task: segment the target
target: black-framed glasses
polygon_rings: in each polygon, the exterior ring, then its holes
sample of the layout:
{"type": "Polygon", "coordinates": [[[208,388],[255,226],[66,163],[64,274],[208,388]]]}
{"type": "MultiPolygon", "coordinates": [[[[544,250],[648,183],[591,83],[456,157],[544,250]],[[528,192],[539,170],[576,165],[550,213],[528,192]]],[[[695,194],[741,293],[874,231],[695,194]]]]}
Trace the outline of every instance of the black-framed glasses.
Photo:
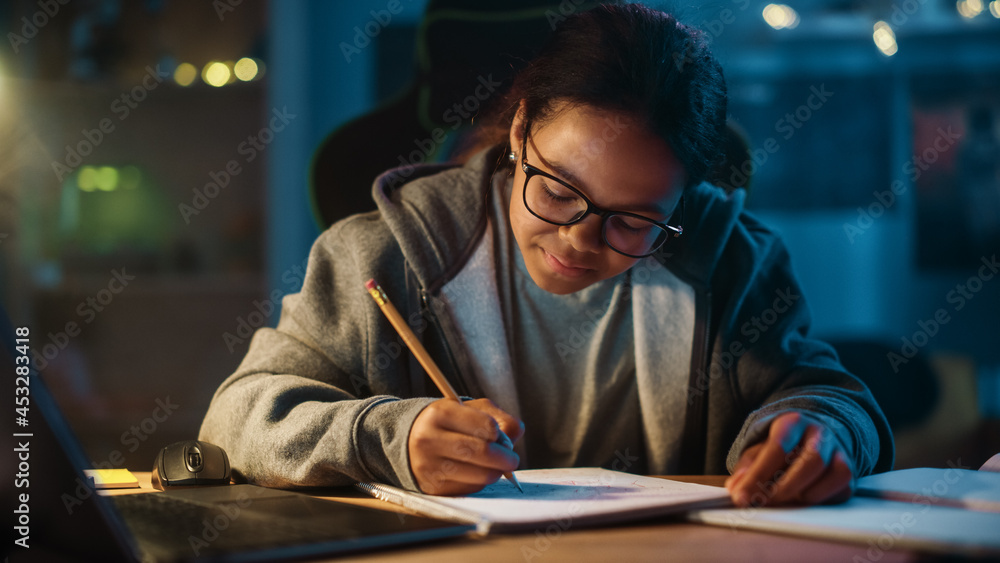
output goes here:
{"type": "MultiPolygon", "coordinates": [[[[565,226],[580,222],[591,213],[602,218],[602,234],[604,241],[612,250],[632,258],[641,258],[652,255],[672,236],[677,237],[683,233],[683,227],[668,225],[634,213],[604,209],[595,205],[579,190],[568,183],[545,172],[527,162],[526,148],[528,135],[526,126],[521,153],[521,166],[525,176],[523,199],[526,209],[536,217],[551,224],[565,226]]],[[[682,222],[683,202],[682,197],[675,212],[678,223],[682,222]]]]}

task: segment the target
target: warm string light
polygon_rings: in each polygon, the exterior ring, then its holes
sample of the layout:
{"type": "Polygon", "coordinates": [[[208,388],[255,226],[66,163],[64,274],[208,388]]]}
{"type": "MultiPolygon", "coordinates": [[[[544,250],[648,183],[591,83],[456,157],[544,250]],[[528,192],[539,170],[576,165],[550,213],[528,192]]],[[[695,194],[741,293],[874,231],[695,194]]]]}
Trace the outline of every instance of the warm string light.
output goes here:
{"type": "Polygon", "coordinates": [[[250,82],[262,78],[266,68],[262,61],[249,57],[244,57],[234,62],[213,60],[205,64],[199,72],[198,68],[191,63],[185,62],[178,65],[173,74],[174,82],[183,87],[188,87],[192,85],[200,78],[202,82],[214,87],[221,87],[238,82],[250,82]]]}
{"type": "MultiPolygon", "coordinates": [[[[797,12],[789,6],[782,4],[768,4],[763,10],[762,14],[763,18],[768,25],[777,30],[794,28],[800,23],[800,18],[797,12]]],[[[986,10],[994,17],[1000,19],[1000,0],[993,0],[984,5],[984,0],[957,0],[956,9],[961,16],[967,19],[973,19],[986,10]]],[[[885,21],[877,21],[874,27],[873,40],[877,48],[885,55],[890,57],[898,53],[898,44],[894,31],[885,21]]]]}
{"type": "Polygon", "coordinates": [[[202,70],[201,78],[205,83],[215,87],[220,87],[226,85],[232,77],[232,72],[230,68],[225,62],[215,61],[210,61],[202,70]]]}
{"type": "Polygon", "coordinates": [[[234,68],[234,74],[238,80],[246,82],[250,81],[257,77],[260,69],[258,63],[253,58],[245,57],[235,63],[234,68]]]}
{"type": "Polygon", "coordinates": [[[766,23],[775,29],[791,29],[796,27],[799,23],[800,19],[798,14],[792,7],[782,4],[769,4],[763,10],[762,14],[766,23]]]}
{"type": "Polygon", "coordinates": [[[961,16],[967,19],[971,19],[976,17],[983,12],[984,8],[982,0],[959,0],[956,4],[956,9],[961,16]]]}
{"type": "Polygon", "coordinates": [[[177,84],[184,87],[190,86],[198,76],[197,68],[193,65],[185,62],[178,65],[174,72],[174,79],[177,84]]]}
{"type": "Polygon", "coordinates": [[[876,46],[885,56],[892,56],[897,53],[898,47],[895,34],[889,25],[883,21],[877,21],[874,26],[873,39],[876,46]]]}

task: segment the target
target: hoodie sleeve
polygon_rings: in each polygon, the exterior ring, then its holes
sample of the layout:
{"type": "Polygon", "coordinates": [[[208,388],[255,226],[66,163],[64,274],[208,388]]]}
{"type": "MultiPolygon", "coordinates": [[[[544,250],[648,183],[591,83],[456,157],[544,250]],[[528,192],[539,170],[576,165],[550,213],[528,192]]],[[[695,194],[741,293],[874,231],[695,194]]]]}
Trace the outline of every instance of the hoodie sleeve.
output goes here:
{"type": "Polygon", "coordinates": [[[339,223],[319,237],[311,251],[301,292],[284,297],[279,326],[257,330],[242,364],[216,391],[201,427],[199,438],[225,448],[235,471],[250,482],[273,487],[338,486],[362,480],[380,481],[410,489],[417,489],[408,461],[407,438],[414,419],[433,398],[399,398],[408,395],[403,361],[397,361],[399,346],[384,342],[380,345],[371,315],[380,313],[365,291],[364,283],[380,270],[380,281],[388,291],[398,290],[401,294],[402,262],[386,229],[379,227],[375,216],[365,216],[339,223]],[[386,350],[398,352],[383,358],[386,350]],[[364,271],[357,264],[371,264],[364,271]]]}
{"type": "Polygon", "coordinates": [[[766,438],[771,420],[780,413],[796,411],[823,424],[852,460],[856,477],[892,468],[894,450],[892,438],[886,419],[868,388],[842,367],[832,347],[808,336],[810,320],[808,307],[792,270],[787,251],[779,238],[744,214],[723,260],[736,264],[727,290],[717,302],[722,308],[713,349],[713,362],[727,372],[734,404],[726,406],[746,415],[726,458],[726,467],[731,471],[745,448],[766,438]]]}

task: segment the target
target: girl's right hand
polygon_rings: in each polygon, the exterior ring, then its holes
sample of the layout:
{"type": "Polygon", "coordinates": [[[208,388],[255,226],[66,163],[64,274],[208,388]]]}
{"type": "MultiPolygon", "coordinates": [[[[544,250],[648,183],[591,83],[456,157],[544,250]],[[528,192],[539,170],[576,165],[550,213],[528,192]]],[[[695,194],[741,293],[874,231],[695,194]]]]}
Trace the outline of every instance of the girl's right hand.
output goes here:
{"type": "Polygon", "coordinates": [[[523,422],[500,409],[488,399],[478,399],[461,403],[448,399],[441,399],[432,403],[419,413],[412,426],[407,440],[410,466],[421,492],[438,495],[460,495],[473,493],[498,480],[504,472],[516,470],[520,457],[509,447],[502,445],[501,433],[509,437],[511,445],[523,435],[523,422]]]}

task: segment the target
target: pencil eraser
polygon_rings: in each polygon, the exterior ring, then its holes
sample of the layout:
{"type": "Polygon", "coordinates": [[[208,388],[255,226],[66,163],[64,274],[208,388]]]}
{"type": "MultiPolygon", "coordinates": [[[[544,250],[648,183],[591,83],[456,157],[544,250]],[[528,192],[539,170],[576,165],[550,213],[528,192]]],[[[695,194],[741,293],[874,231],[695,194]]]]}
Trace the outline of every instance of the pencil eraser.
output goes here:
{"type": "Polygon", "coordinates": [[[377,282],[373,279],[371,279],[364,285],[366,285],[366,289],[370,290],[374,289],[378,286],[377,282]]]}

